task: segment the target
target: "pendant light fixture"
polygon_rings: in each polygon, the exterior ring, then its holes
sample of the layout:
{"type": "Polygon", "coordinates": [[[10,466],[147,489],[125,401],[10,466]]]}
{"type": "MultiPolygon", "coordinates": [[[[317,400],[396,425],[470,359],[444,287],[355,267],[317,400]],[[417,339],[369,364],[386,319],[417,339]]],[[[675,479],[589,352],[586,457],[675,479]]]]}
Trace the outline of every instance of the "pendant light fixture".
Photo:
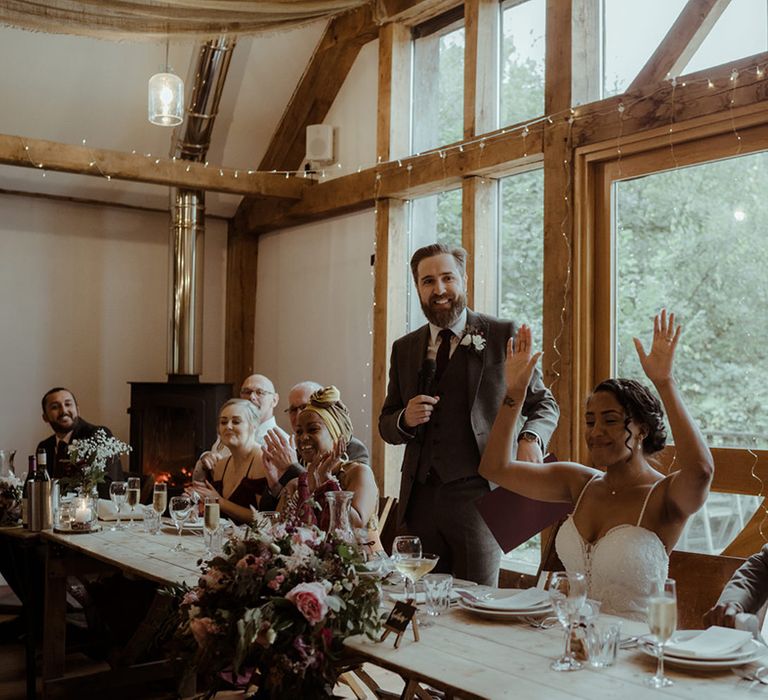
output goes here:
{"type": "Polygon", "coordinates": [[[160,126],[177,126],[182,123],[184,108],[184,84],[181,78],[172,71],[168,64],[169,41],[167,38],[166,44],[165,71],[157,73],[149,79],[148,88],[148,118],[151,123],[160,126]]]}

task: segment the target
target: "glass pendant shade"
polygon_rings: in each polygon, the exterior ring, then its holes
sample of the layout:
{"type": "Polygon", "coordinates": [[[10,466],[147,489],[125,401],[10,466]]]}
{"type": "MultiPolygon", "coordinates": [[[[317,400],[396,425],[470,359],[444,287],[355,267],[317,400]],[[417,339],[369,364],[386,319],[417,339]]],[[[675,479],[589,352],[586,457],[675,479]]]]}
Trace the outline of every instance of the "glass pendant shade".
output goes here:
{"type": "Polygon", "coordinates": [[[177,126],[183,122],[184,102],[184,84],[181,78],[172,72],[162,72],[154,75],[149,79],[148,88],[148,119],[153,124],[161,126],[177,126]]]}

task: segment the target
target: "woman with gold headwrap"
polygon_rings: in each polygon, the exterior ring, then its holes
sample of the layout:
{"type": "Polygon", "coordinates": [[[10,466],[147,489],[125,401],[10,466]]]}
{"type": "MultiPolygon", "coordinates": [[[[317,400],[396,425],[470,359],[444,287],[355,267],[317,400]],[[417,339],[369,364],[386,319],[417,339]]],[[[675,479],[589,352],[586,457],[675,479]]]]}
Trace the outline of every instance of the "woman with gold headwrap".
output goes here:
{"type": "MultiPolygon", "coordinates": [[[[284,511],[292,501],[296,510],[301,510],[308,499],[313,496],[322,504],[326,501],[319,496],[330,490],[345,490],[354,492],[350,512],[352,528],[365,528],[377,512],[378,493],[372,470],[365,464],[346,461],[346,446],[352,435],[352,425],[348,410],[341,401],[338,389],[334,386],[329,386],[312,394],[307,405],[299,415],[296,431],[297,452],[303,463],[307,465],[307,472],[287,485],[284,490],[279,509],[284,511]]],[[[327,509],[323,508],[319,521],[321,527],[327,526],[327,509]]]]}

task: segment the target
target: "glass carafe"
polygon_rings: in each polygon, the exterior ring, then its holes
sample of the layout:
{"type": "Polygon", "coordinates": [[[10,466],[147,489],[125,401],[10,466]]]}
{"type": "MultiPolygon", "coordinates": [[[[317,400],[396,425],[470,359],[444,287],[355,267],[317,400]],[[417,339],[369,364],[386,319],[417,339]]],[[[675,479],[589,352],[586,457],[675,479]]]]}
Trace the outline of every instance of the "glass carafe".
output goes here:
{"type": "Polygon", "coordinates": [[[356,543],[355,536],[350,523],[350,512],[351,503],[354,493],[350,491],[330,491],[325,493],[329,509],[329,513],[330,517],[329,522],[328,532],[334,534],[343,541],[352,544],[356,543]]]}
{"type": "Polygon", "coordinates": [[[0,450],[0,477],[6,477],[11,474],[15,474],[14,465],[13,463],[16,452],[15,450],[10,451],[0,450]]]}

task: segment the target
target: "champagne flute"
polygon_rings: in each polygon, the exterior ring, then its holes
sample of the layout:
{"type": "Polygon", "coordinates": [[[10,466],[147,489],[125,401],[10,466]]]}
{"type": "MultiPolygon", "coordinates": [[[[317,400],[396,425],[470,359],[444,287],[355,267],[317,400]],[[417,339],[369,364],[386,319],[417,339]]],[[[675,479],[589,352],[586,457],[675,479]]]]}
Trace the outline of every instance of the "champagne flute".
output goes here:
{"type": "Polygon", "coordinates": [[[566,631],[566,641],[564,654],[550,665],[551,669],[557,671],[569,671],[581,669],[582,664],[572,656],[571,643],[573,625],[579,614],[586,600],[586,578],[584,574],[576,572],[557,572],[552,575],[549,590],[550,600],[554,611],[559,621],[566,631]]]}
{"type": "Polygon", "coordinates": [[[132,529],[135,525],[134,520],[135,507],[139,504],[140,496],[140,477],[130,477],[127,481],[127,503],[131,509],[130,518],[130,526],[132,529]]]}
{"type": "Polygon", "coordinates": [[[213,548],[213,544],[214,538],[219,529],[220,519],[220,506],[217,499],[210,496],[206,496],[204,506],[204,525],[206,544],[206,558],[210,558],[214,555],[213,548]]]}
{"type": "Polygon", "coordinates": [[[167,508],[167,484],[164,482],[154,483],[153,492],[153,508],[160,518],[167,508]]]}
{"type": "Polygon", "coordinates": [[[171,517],[177,529],[179,541],[172,551],[183,552],[189,551],[183,546],[182,533],[184,524],[189,517],[194,506],[192,499],[189,496],[183,495],[171,497],[169,510],[171,517]]]}
{"type": "Polygon", "coordinates": [[[648,601],[648,623],[651,634],[656,638],[657,656],[657,665],[656,674],[647,680],[646,684],[654,688],[660,688],[671,686],[673,682],[664,676],[664,647],[676,630],[677,622],[676,582],[672,579],[657,582],[656,589],[651,595],[648,601]]]}
{"type": "Polygon", "coordinates": [[[127,488],[126,482],[122,481],[112,481],[109,487],[110,498],[115,505],[117,513],[117,519],[115,524],[109,529],[112,531],[116,531],[124,529],[120,521],[120,512],[122,505],[126,502],[127,488]]]}

